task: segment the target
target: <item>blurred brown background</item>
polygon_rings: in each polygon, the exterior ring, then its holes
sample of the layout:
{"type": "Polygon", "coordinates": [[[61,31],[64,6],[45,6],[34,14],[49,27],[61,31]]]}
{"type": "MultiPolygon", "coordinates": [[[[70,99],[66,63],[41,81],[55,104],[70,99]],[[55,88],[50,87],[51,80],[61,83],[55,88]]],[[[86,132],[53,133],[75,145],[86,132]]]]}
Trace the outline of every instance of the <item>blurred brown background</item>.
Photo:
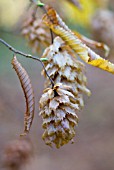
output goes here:
{"type": "MultiPolygon", "coordinates": [[[[75,143],[73,144],[68,144],[64,146],[59,149],[51,148],[45,145],[45,144],[41,138],[43,131],[42,126],[41,128],[42,121],[38,114],[38,101],[41,96],[43,90],[43,86],[44,78],[40,75],[41,68],[40,64],[36,62],[25,58],[18,55],[18,59],[27,70],[31,78],[35,93],[36,101],[36,107],[35,116],[31,130],[30,135],[29,135],[34,147],[35,156],[32,159],[30,163],[28,163],[24,169],[31,170],[37,170],[35,169],[44,170],[59,170],[57,169],[66,170],[114,170],[114,75],[111,74],[94,67],[86,65],[87,70],[88,86],[91,90],[92,94],[90,98],[85,97],[85,106],[82,111],[79,115],[79,126],[76,128],[77,134],[74,139],[75,143]]],[[[0,158],[2,158],[4,149],[8,142],[18,138],[23,129],[23,120],[25,108],[25,102],[20,84],[15,72],[12,68],[11,64],[11,60],[13,55],[4,45],[0,44],[0,158]]],[[[9,0],[9,2],[0,0],[0,37],[19,50],[23,51],[27,53],[32,53],[32,50],[27,46],[27,42],[21,37],[19,32],[12,31],[16,22],[17,22],[18,18],[23,12],[27,3],[23,0],[17,1],[9,0]]],[[[79,23],[73,22],[67,19],[69,17],[65,17],[66,21],[70,27],[75,28],[85,35],[89,35],[91,37],[95,37],[92,34],[92,26],[90,29],[91,22],[83,24],[83,20],[79,23]]],[[[113,5],[108,1],[96,4],[90,0],[90,4],[93,4],[94,14],[87,14],[92,18],[95,14],[98,7],[103,10],[111,10],[113,13],[113,5]]],[[[109,59],[114,62],[113,52],[109,59]]],[[[114,22],[112,20],[112,27],[114,26],[114,22]]],[[[111,33],[107,32],[106,31],[106,35],[111,33]]],[[[57,8],[58,11],[61,10],[57,8]]],[[[82,3],[83,6],[83,0],[82,3]]]]}

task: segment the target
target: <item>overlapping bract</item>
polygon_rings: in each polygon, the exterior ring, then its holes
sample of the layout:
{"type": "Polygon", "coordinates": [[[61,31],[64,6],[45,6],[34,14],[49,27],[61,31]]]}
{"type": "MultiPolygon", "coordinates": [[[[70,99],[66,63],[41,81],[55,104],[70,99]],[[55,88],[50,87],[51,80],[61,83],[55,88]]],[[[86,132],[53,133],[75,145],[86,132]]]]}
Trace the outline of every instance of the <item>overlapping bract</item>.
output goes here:
{"type": "MultiPolygon", "coordinates": [[[[74,137],[75,133],[74,127],[77,125],[78,121],[77,112],[84,106],[83,97],[83,92],[84,92],[89,95],[90,95],[90,91],[86,88],[86,78],[84,74],[84,66],[81,62],[77,60],[72,51],[68,46],[66,46],[62,39],[60,37],[56,37],[53,44],[45,50],[45,51],[42,57],[46,57],[49,61],[45,62],[45,66],[46,70],[50,77],[53,81],[55,85],[53,89],[52,86],[48,78],[45,83],[46,88],[40,100],[40,115],[42,116],[43,120],[43,127],[45,130],[43,136],[44,141],[45,140],[46,144],[50,145],[54,142],[57,148],[69,142],[74,137]],[[67,129],[63,128],[65,123],[68,128],[67,129]]],[[[45,72],[43,71],[43,75],[45,75],[45,72]]]]}
{"type": "Polygon", "coordinates": [[[114,74],[114,64],[110,62],[109,61],[104,59],[97,54],[93,51],[77,37],[66,25],[59,16],[54,9],[50,7],[46,7],[47,11],[47,14],[44,15],[43,20],[46,25],[50,28],[51,28],[53,32],[62,38],[81,58],[82,59],[87,63],[89,64],[100,68],[114,74]]]}

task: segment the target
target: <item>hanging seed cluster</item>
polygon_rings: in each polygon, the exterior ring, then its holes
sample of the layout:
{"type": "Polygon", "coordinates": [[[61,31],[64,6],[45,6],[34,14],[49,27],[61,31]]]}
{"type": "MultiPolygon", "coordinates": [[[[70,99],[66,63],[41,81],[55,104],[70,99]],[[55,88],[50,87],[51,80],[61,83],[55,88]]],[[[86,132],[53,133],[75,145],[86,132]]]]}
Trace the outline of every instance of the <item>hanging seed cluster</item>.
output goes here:
{"type": "Polygon", "coordinates": [[[45,47],[49,45],[50,41],[50,37],[49,30],[46,26],[46,25],[42,23],[42,20],[34,16],[34,10],[29,17],[29,15],[28,15],[23,24],[22,31],[22,35],[27,39],[29,44],[32,48],[34,53],[35,52],[39,52],[42,48],[42,44],[45,47]]]}
{"type": "MultiPolygon", "coordinates": [[[[84,74],[84,65],[74,57],[74,54],[70,48],[64,44],[63,40],[59,37],[56,37],[54,41],[53,45],[52,45],[46,49],[42,57],[44,57],[48,58],[48,60],[45,64],[45,65],[47,72],[51,78],[54,82],[55,85],[52,89],[49,79],[46,80],[45,85],[46,88],[40,100],[40,115],[42,115],[43,121],[43,127],[45,130],[43,136],[44,141],[49,145],[55,144],[57,148],[67,143],[71,140],[72,140],[75,134],[75,126],[78,122],[78,118],[77,113],[84,105],[83,98],[83,92],[84,92],[89,95],[90,95],[90,91],[86,88],[86,78],[84,74]]],[[[45,76],[45,72],[43,70],[42,74],[45,76]]]]}
{"type": "Polygon", "coordinates": [[[44,134],[42,136],[46,143],[46,144],[51,146],[52,141],[56,146],[58,148],[63,145],[67,143],[74,137],[75,133],[75,128],[74,130],[75,124],[76,126],[78,122],[78,118],[76,114],[76,111],[79,110],[78,104],[74,104],[75,97],[73,94],[72,87],[61,84],[63,83],[59,83],[55,85],[53,89],[51,88],[46,88],[40,100],[40,108],[42,109],[40,113],[41,116],[42,114],[43,120],[43,127],[45,130],[44,134]]]}

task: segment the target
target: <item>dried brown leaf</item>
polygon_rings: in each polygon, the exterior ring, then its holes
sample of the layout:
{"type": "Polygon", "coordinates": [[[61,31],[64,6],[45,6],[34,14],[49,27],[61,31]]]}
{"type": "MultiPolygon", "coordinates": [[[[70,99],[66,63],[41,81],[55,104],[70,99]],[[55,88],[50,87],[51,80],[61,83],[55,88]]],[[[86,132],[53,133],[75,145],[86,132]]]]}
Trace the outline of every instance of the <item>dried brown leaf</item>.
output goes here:
{"type": "Polygon", "coordinates": [[[24,134],[21,135],[26,135],[30,130],[33,120],[34,116],[35,103],[34,98],[34,94],[31,82],[29,77],[26,71],[21,65],[18,61],[16,57],[15,55],[12,61],[13,68],[14,68],[17,74],[21,84],[25,97],[26,101],[26,111],[24,117],[24,134]]]}

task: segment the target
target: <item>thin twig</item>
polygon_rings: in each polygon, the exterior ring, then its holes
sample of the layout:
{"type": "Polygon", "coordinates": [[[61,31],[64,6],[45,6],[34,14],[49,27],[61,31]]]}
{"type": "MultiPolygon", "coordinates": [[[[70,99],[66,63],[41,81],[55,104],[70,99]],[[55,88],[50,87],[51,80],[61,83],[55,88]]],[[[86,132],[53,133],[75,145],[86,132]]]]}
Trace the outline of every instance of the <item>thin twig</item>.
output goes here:
{"type": "Polygon", "coordinates": [[[54,84],[54,83],[50,76],[48,74],[45,68],[45,66],[43,62],[42,63],[42,59],[36,57],[31,55],[32,54],[27,54],[15,49],[16,48],[14,48],[2,39],[0,37],[0,42],[6,46],[7,47],[9,47],[7,48],[16,54],[18,54],[27,58],[30,58],[36,60],[40,62],[44,70],[52,85],[53,88],[54,84]]]}
{"type": "Polygon", "coordinates": [[[32,16],[33,16],[34,19],[36,19],[37,9],[38,11],[38,6],[35,6],[35,8],[32,16]]]}
{"type": "Polygon", "coordinates": [[[52,30],[50,28],[51,40],[52,45],[53,44],[53,40],[54,38],[52,30]]]}
{"type": "MultiPolygon", "coordinates": [[[[44,5],[40,5],[40,3],[42,4],[44,3],[42,3],[41,2],[36,5],[43,9],[44,13],[46,13],[49,18],[50,18],[45,7],[45,3],[44,5]]],[[[52,30],[50,29],[51,40],[51,44],[53,44],[53,40],[54,38],[52,30]]]]}
{"type": "Polygon", "coordinates": [[[54,82],[48,74],[45,68],[45,66],[43,62],[41,60],[42,67],[43,67],[46,74],[50,81],[52,85],[52,89],[54,86],[54,82]]]}
{"type": "MultiPolygon", "coordinates": [[[[54,39],[52,30],[50,28],[51,40],[52,45],[53,43],[53,39],[54,39]]],[[[41,6],[41,7],[45,13],[46,13],[49,18],[51,17],[49,16],[45,7],[46,6],[41,6]]],[[[50,18],[50,20],[51,20],[51,19],[50,18]]]]}

